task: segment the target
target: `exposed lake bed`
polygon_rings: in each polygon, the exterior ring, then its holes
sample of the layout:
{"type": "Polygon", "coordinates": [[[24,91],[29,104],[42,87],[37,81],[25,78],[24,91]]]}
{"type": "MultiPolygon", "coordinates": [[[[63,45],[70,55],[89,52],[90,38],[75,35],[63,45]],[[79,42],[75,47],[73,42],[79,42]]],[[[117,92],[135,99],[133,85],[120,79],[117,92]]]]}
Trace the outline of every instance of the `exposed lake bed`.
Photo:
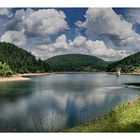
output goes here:
{"type": "Polygon", "coordinates": [[[49,75],[54,73],[26,73],[24,74],[17,74],[10,77],[0,77],[0,82],[8,82],[17,81],[30,80],[31,77],[38,76],[44,76],[49,75]]]}
{"type": "Polygon", "coordinates": [[[47,76],[41,76],[33,77],[29,80],[25,81],[17,81],[0,83],[0,94],[11,94],[11,98],[8,100],[0,99],[0,131],[10,132],[13,131],[22,131],[26,132],[31,131],[53,131],[76,126],[80,124],[86,123],[94,119],[102,116],[111,110],[115,108],[118,104],[123,103],[136,98],[140,95],[139,88],[127,87],[124,85],[127,83],[136,83],[140,82],[139,77],[134,75],[123,75],[118,78],[113,75],[109,75],[105,73],[91,73],[89,74],[55,74],[47,76]],[[17,97],[16,95],[12,93],[16,93],[17,97]]]}

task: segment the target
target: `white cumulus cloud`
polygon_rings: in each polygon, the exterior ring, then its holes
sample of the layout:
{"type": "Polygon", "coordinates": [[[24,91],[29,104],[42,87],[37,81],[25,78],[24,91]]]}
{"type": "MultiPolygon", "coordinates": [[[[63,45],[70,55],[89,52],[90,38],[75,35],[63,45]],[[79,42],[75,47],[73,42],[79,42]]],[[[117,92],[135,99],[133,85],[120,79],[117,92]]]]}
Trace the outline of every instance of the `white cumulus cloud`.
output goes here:
{"type": "Polygon", "coordinates": [[[75,53],[87,54],[94,55],[101,58],[108,60],[112,58],[119,59],[127,56],[128,55],[126,51],[124,50],[116,50],[112,48],[107,48],[103,41],[98,41],[100,40],[93,41],[89,39],[88,39],[84,36],[76,36],[73,40],[73,41],[67,39],[66,35],[63,34],[59,36],[54,43],[40,45],[33,49],[32,52],[32,53],[38,57],[43,58],[41,59],[46,59],[53,56],[62,54],[75,53]]]}
{"type": "Polygon", "coordinates": [[[13,30],[22,30],[24,29],[26,34],[29,36],[48,36],[53,34],[57,34],[59,32],[65,30],[63,29],[68,29],[68,27],[67,23],[65,19],[66,18],[65,14],[61,11],[58,11],[54,9],[41,9],[37,10],[29,9],[23,10],[25,9],[20,9],[22,10],[17,10],[13,18],[9,23],[7,26],[8,29],[13,30]]]}
{"type": "Polygon", "coordinates": [[[25,47],[26,43],[26,36],[25,36],[23,31],[6,31],[1,37],[0,41],[2,42],[6,41],[4,42],[9,42],[14,44],[20,47],[25,47]]]}
{"type": "Polygon", "coordinates": [[[12,14],[10,9],[6,8],[0,8],[0,15],[2,16],[6,16],[10,17],[14,14],[12,14]]]}
{"type": "Polygon", "coordinates": [[[78,21],[78,26],[84,26],[82,27],[86,28],[87,34],[89,36],[93,39],[99,37],[101,35],[112,35],[112,34],[117,36],[117,35],[121,37],[119,38],[123,38],[129,36],[134,33],[132,29],[132,25],[124,20],[122,20],[120,16],[115,13],[111,8],[89,8],[86,12],[86,21],[80,24],[80,21],[78,21]]]}
{"type": "MultiPolygon", "coordinates": [[[[36,56],[40,58],[45,59],[52,56],[62,54],[77,53],[94,55],[98,57],[102,58],[106,60],[115,60],[120,59],[138,51],[140,51],[140,36],[133,28],[133,23],[128,20],[122,18],[124,17],[119,15],[110,8],[89,8],[86,12],[85,17],[85,21],[77,21],[75,29],[76,34],[71,36],[72,39],[68,38],[70,32],[65,32],[65,30],[70,29],[66,20],[66,16],[64,12],[60,10],[56,9],[21,9],[16,10],[10,18],[0,19],[0,23],[2,23],[2,28],[0,32],[1,34],[0,41],[5,41],[13,43],[20,47],[28,46],[24,48],[30,51],[36,56]]],[[[131,15],[131,19],[138,19],[134,21],[139,23],[139,10],[135,10],[137,11],[129,12],[129,15],[131,15]]],[[[9,15],[10,9],[0,9],[0,15],[9,15]]]]}
{"type": "Polygon", "coordinates": [[[73,40],[73,44],[77,46],[83,46],[86,40],[86,37],[82,36],[78,36],[74,38],[76,39],[73,40]]]}
{"type": "Polygon", "coordinates": [[[126,57],[128,55],[126,51],[124,50],[116,50],[112,48],[107,48],[104,42],[103,41],[95,40],[97,41],[87,40],[86,45],[86,46],[90,53],[94,55],[104,59],[109,60],[113,58],[114,59],[118,59],[126,57]]]}
{"type": "Polygon", "coordinates": [[[86,12],[86,16],[85,14],[86,19],[84,22],[78,21],[77,20],[76,24],[79,28],[83,28],[86,29],[86,33],[88,38],[92,40],[100,40],[104,42],[108,49],[109,50],[110,47],[110,51],[114,56],[114,52],[112,51],[111,50],[113,49],[119,52],[122,50],[121,54],[125,56],[125,52],[127,52],[129,54],[134,53],[140,50],[139,43],[140,45],[140,35],[133,30],[133,25],[129,22],[123,19],[122,16],[119,15],[114,12],[113,9],[109,8],[89,8],[86,12]]]}

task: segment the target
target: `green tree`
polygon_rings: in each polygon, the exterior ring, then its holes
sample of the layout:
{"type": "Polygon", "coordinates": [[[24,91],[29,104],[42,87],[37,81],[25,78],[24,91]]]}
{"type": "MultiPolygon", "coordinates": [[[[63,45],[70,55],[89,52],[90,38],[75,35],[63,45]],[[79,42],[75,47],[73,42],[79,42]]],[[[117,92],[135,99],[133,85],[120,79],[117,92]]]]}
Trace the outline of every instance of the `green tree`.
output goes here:
{"type": "Polygon", "coordinates": [[[88,55],[78,54],[67,54],[65,55],[60,55],[52,57],[46,60],[46,61],[50,66],[53,72],[54,71],[85,71],[89,72],[97,70],[99,71],[103,71],[107,69],[106,68],[108,64],[109,63],[97,57],[88,55]]]}
{"type": "Polygon", "coordinates": [[[0,61],[3,63],[5,63],[9,65],[12,70],[13,71],[17,73],[29,73],[42,72],[46,72],[50,71],[50,66],[45,62],[40,59],[36,59],[31,53],[26,51],[21,48],[18,47],[13,44],[4,42],[0,42],[0,61]]]}
{"type": "Polygon", "coordinates": [[[5,63],[0,62],[0,77],[9,77],[13,75],[13,73],[10,67],[10,66],[5,63]]]}
{"type": "Polygon", "coordinates": [[[112,72],[116,71],[116,68],[119,67],[120,67],[122,72],[127,72],[125,73],[130,72],[134,72],[135,70],[139,70],[140,68],[140,52],[136,53],[125,58],[121,60],[115,62],[108,65],[107,70],[107,71],[112,72]]]}

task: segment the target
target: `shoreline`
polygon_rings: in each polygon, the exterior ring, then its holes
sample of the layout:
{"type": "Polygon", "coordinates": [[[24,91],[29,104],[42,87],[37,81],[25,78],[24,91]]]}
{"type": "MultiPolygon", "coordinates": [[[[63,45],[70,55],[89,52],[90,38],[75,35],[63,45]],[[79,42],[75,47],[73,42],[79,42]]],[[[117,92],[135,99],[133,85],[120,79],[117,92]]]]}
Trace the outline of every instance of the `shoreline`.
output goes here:
{"type": "Polygon", "coordinates": [[[30,80],[30,78],[24,77],[17,75],[15,75],[11,77],[0,77],[0,83],[3,82],[17,81],[30,80]]]}
{"type": "Polygon", "coordinates": [[[104,71],[100,71],[98,72],[54,72],[54,74],[89,74],[102,73],[107,73],[104,71]]]}
{"type": "MultiPolygon", "coordinates": [[[[122,71],[121,75],[140,75],[140,73],[136,72],[128,73],[123,73],[122,71]]],[[[116,72],[106,72],[107,74],[112,75],[116,75],[116,72]]]]}
{"type": "MultiPolygon", "coordinates": [[[[40,76],[45,76],[55,74],[90,74],[99,73],[97,72],[53,72],[51,73],[30,73],[18,74],[14,75],[11,77],[0,77],[0,83],[3,82],[17,81],[30,80],[31,77],[40,76]]],[[[136,72],[132,72],[134,73],[121,73],[121,75],[140,75],[140,73],[136,72]]],[[[110,75],[116,75],[116,72],[103,72],[109,74],[110,75]]],[[[101,73],[102,73],[102,72],[98,72],[101,73]]]]}
{"type": "Polygon", "coordinates": [[[37,76],[45,76],[53,74],[54,73],[27,73],[23,74],[18,74],[18,76],[27,78],[37,76]]]}
{"type": "Polygon", "coordinates": [[[60,131],[64,132],[99,132],[140,132],[140,127],[138,128],[136,124],[136,126],[132,124],[134,123],[139,125],[139,116],[140,100],[140,96],[137,97],[131,100],[129,100],[125,103],[122,103],[116,106],[114,109],[100,117],[92,120],[84,124],[80,124],[77,126],[71,128],[67,128],[60,131]],[[130,124],[128,126],[127,128],[126,124],[130,124]],[[117,118],[118,116],[118,120],[117,118]],[[137,123],[136,121],[137,119],[137,123]]]}
{"type": "Polygon", "coordinates": [[[51,73],[29,73],[27,74],[18,74],[14,75],[11,77],[0,77],[0,84],[2,82],[6,82],[19,81],[30,80],[31,77],[38,76],[43,76],[53,74],[51,73]]]}

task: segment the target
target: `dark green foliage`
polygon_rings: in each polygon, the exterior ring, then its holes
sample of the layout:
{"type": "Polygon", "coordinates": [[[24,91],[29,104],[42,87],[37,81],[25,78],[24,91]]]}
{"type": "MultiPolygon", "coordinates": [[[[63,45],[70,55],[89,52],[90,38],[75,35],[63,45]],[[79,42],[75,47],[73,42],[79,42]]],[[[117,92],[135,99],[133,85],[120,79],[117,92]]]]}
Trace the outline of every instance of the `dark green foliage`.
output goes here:
{"type": "Polygon", "coordinates": [[[67,55],[63,55],[55,56],[46,60],[46,61],[50,66],[53,72],[54,71],[83,71],[91,72],[94,71],[101,71],[105,70],[105,69],[108,64],[108,63],[103,60],[98,58],[94,56],[79,54],[65,54],[67,55]]]}
{"type": "Polygon", "coordinates": [[[12,70],[17,73],[29,73],[42,72],[46,72],[50,70],[50,69],[49,65],[45,62],[39,59],[38,61],[35,57],[36,56],[34,56],[30,53],[20,48],[19,48],[13,44],[4,42],[1,42],[0,45],[0,60],[3,64],[4,62],[9,65],[12,70]]]}
{"type": "Polygon", "coordinates": [[[122,72],[132,72],[137,69],[140,69],[140,52],[136,53],[125,58],[119,61],[117,61],[108,65],[107,70],[107,71],[112,72],[116,71],[116,68],[119,67],[120,67],[122,72]]]}
{"type": "Polygon", "coordinates": [[[10,69],[9,64],[8,66],[5,62],[3,65],[0,61],[0,77],[11,77],[13,74],[12,70],[10,69]]]}

